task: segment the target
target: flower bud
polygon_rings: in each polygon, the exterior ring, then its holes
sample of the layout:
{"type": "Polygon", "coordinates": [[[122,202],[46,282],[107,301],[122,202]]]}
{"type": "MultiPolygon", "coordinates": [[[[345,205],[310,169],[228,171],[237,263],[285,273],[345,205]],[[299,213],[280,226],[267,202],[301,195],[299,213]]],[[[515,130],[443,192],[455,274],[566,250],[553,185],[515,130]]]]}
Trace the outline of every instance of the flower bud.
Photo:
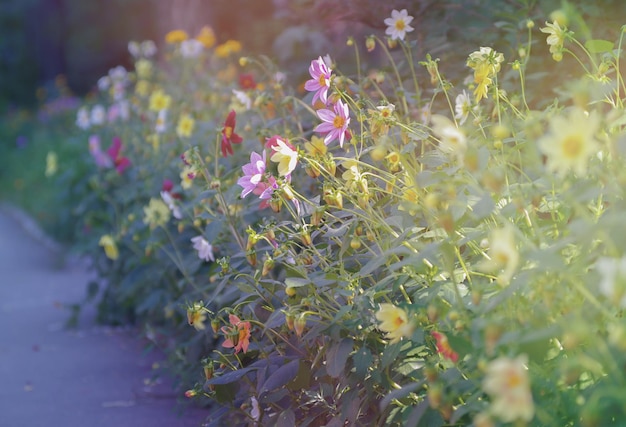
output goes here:
{"type": "Polygon", "coordinates": [[[289,330],[292,331],[294,330],[295,315],[293,313],[289,312],[285,314],[285,316],[286,324],[289,330]]]}
{"type": "Polygon", "coordinates": [[[301,337],[304,331],[306,324],[306,313],[302,313],[295,319],[294,323],[294,327],[297,337],[301,337]]]}
{"type": "Polygon", "coordinates": [[[261,275],[264,276],[266,276],[273,268],[275,264],[273,258],[268,258],[264,261],[261,275]]]}
{"type": "Polygon", "coordinates": [[[219,330],[220,323],[219,319],[215,318],[211,320],[211,328],[215,334],[217,334],[219,330]]]}
{"type": "Polygon", "coordinates": [[[368,36],[365,43],[367,51],[370,52],[371,52],[375,49],[376,43],[374,36],[368,36]]]}

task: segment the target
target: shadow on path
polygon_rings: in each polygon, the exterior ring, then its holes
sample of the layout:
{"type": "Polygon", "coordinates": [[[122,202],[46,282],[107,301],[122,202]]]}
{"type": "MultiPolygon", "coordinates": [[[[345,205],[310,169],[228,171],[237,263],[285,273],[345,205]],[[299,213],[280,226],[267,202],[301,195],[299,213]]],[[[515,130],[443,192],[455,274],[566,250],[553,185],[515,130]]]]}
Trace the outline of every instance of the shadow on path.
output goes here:
{"type": "Polygon", "coordinates": [[[199,427],[207,414],[206,410],[192,407],[181,407],[169,383],[146,385],[146,381],[152,377],[154,356],[147,357],[142,354],[142,346],[135,330],[95,326],[93,310],[82,313],[78,329],[68,330],[63,327],[71,314],[62,306],[80,301],[84,298],[90,275],[79,265],[64,266],[58,253],[25,231],[20,221],[0,207],[0,427],[34,427],[38,426],[63,427],[167,427],[199,427]]]}

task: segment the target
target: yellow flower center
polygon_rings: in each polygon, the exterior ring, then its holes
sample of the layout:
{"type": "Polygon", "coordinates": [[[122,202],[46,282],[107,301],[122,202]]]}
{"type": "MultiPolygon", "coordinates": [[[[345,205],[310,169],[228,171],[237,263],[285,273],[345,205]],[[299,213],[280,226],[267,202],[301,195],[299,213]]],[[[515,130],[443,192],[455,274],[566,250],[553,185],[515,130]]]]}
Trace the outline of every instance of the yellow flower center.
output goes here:
{"type": "Polygon", "coordinates": [[[227,138],[231,138],[233,132],[233,128],[229,126],[227,126],[224,131],[225,135],[227,138]]]}
{"type": "Polygon", "coordinates": [[[506,383],[508,388],[511,389],[515,388],[521,385],[522,383],[522,378],[518,375],[514,373],[508,376],[506,383]]]}
{"type": "Polygon", "coordinates": [[[404,20],[400,20],[402,19],[395,21],[395,28],[399,31],[403,31],[405,28],[405,24],[404,20]]]}
{"type": "Polygon", "coordinates": [[[493,255],[494,262],[495,261],[500,265],[504,265],[508,264],[509,260],[509,257],[507,253],[503,252],[498,252],[493,255]]]}
{"type": "Polygon", "coordinates": [[[319,82],[320,86],[327,86],[327,80],[325,76],[325,75],[321,74],[319,78],[319,82]]]}
{"type": "Polygon", "coordinates": [[[344,126],[345,122],[345,120],[343,117],[339,116],[335,116],[334,120],[333,121],[333,126],[338,129],[340,129],[344,126]]]}
{"type": "Polygon", "coordinates": [[[570,159],[574,159],[578,157],[581,153],[583,149],[583,142],[579,136],[572,135],[567,137],[563,142],[562,147],[562,152],[565,157],[570,159]]]}
{"type": "Polygon", "coordinates": [[[396,328],[396,329],[401,327],[404,323],[404,320],[399,316],[397,316],[393,321],[393,323],[396,328]]]}

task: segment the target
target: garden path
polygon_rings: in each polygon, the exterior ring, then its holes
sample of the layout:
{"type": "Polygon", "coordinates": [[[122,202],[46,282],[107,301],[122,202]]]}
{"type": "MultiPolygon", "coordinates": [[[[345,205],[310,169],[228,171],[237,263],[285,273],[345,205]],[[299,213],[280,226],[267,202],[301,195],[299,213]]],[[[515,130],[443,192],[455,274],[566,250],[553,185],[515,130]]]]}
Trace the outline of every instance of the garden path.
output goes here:
{"type": "Polygon", "coordinates": [[[35,238],[21,225],[28,224],[7,213],[6,208],[0,210],[0,427],[36,427],[40,426],[63,427],[178,427],[200,426],[207,412],[198,408],[180,406],[170,384],[166,381],[150,386],[145,384],[145,379],[151,378],[153,364],[158,358],[154,355],[143,355],[141,342],[131,328],[110,328],[94,324],[94,309],[83,310],[78,328],[69,330],[63,327],[70,314],[62,305],[75,303],[84,298],[89,274],[79,262],[63,262],[62,254],[35,238]]]}

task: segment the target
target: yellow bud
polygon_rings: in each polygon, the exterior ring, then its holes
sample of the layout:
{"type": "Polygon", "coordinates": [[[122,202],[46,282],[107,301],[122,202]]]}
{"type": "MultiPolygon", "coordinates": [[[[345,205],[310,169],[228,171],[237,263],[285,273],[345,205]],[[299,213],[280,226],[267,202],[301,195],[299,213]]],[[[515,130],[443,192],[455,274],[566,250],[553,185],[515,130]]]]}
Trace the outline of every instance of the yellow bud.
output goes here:
{"type": "Polygon", "coordinates": [[[560,27],[565,27],[568,25],[569,21],[567,14],[561,9],[557,9],[550,13],[550,19],[554,22],[558,23],[560,27]]]}
{"type": "Polygon", "coordinates": [[[287,294],[290,298],[291,297],[295,296],[297,292],[296,289],[296,288],[289,286],[285,289],[286,296],[287,294]]]}
{"type": "Polygon", "coordinates": [[[534,23],[531,19],[528,19],[526,22],[526,26],[529,30],[530,29],[534,28],[535,24],[534,23]]]}
{"type": "Polygon", "coordinates": [[[372,160],[377,161],[382,161],[385,157],[387,154],[387,149],[382,144],[378,144],[370,153],[372,160]]]}
{"type": "Polygon", "coordinates": [[[361,241],[359,238],[355,237],[356,238],[351,239],[350,245],[353,250],[359,250],[362,245],[361,241]]]}
{"type": "Polygon", "coordinates": [[[239,64],[241,67],[245,67],[246,66],[248,62],[248,58],[244,57],[240,57],[239,60],[239,64]]]}

